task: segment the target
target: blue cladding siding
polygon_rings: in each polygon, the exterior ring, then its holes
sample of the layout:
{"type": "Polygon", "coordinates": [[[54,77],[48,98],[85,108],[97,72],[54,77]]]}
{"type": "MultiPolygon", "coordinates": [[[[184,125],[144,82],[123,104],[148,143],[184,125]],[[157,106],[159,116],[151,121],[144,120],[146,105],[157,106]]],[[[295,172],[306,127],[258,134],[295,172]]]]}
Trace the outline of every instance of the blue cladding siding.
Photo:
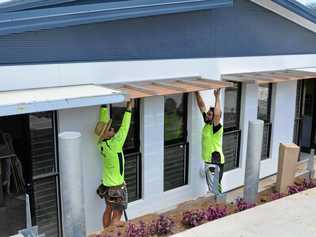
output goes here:
{"type": "Polygon", "coordinates": [[[245,0],[237,0],[234,7],[188,13],[166,15],[86,25],[18,34],[0,37],[0,64],[33,63],[80,61],[109,60],[154,59],[219,57],[255,56],[289,54],[316,54],[316,34],[309,31],[281,17],[245,0]]]}
{"type": "Polygon", "coordinates": [[[215,19],[225,19],[225,24],[215,24],[215,31],[217,35],[215,45],[216,43],[216,57],[245,56],[268,55],[286,54],[315,53],[316,51],[316,34],[285,19],[258,6],[247,4],[242,4],[237,12],[236,9],[219,10],[215,11],[213,15],[215,19]]]}
{"type": "Polygon", "coordinates": [[[152,0],[130,0],[128,1],[122,1],[108,2],[96,4],[89,4],[65,7],[60,7],[30,10],[6,13],[0,14],[0,35],[6,35],[16,33],[44,30],[87,24],[119,20],[176,13],[187,12],[233,6],[233,0],[152,0]]]}

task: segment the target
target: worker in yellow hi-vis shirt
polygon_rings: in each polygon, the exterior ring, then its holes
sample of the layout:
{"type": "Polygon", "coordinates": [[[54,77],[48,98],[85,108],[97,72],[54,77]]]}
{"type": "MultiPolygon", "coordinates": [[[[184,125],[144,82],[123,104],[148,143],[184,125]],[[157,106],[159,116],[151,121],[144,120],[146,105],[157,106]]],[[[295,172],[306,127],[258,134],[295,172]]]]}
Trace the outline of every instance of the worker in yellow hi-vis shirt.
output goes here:
{"type": "Polygon", "coordinates": [[[117,133],[111,126],[111,120],[109,117],[109,112],[107,106],[102,106],[100,110],[100,120],[97,124],[95,131],[96,134],[99,138],[97,145],[99,152],[100,150],[103,165],[102,178],[102,182],[97,191],[100,197],[105,199],[106,207],[103,217],[103,223],[104,229],[110,225],[119,223],[123,212],[127,209],[128,198],[126,185],[124,179],[124,173],[125,161],[123,152],[123,148],[129,129],[131,121],[132,101],[129,101],[120,127],[117,133]]]}
{"type": "Polygon", "coordinates": [[[214,90],[215,102],[215,107],[211,107],[207,111],[203,100],[199,93],[200,92],[196,92],[197,103],[199,107],[203,117],[205,124],[202,131],[202,158],[206,165],[210,164],[218,166],[219,170],[219,178],[218,182],[219,182],[218,188],[219,193],[222,193],[221,186],[221,181],[223,176],[225,159],[222,148],[223,128],[221,121],[221,114],[222,114],[220,102],[220,89],[214,90]]]}

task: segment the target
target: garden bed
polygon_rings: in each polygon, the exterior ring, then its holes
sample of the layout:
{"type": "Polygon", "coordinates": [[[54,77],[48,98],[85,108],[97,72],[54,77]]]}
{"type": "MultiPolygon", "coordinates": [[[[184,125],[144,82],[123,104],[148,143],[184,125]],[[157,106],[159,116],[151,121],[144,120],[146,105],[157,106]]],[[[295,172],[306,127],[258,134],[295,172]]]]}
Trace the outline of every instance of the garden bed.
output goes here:
{"type": "MultiPolygon", "coordinates": [[[[139,237],[162,236],[169,236],[173,234],[181,232],[185,230],[208,222],[229,215],[251,208],[255,205],[248,204],[241,198],[236,198],[235,202],[227,203],[216,203],[212,197],[204,197],[193,201],[189,201],[181,204],[175,209],[167,212],[160,215],[156,214],[152,214],[143,216],[130,221],[122,226],[113,226],[106,229],[101,233],[103,234],[92,235],[89,237],[139,237]]],[[[316,181],[314,180],[310,182],[303,179],[297,179],[294,186],[289,187],[289,194],[278,193],[273,191],[273,187],[258,194],[256,205],[258,205],[261,205],[268,202],[293,194],[312,188],[316,187],[316,181]]]]}

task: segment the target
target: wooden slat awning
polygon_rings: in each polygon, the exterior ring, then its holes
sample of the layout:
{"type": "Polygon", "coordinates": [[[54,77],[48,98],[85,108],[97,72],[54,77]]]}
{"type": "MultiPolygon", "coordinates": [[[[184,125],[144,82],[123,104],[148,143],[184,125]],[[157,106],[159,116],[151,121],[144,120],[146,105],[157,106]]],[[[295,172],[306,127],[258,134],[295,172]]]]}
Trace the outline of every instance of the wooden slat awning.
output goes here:
{"type": "Polygon", "coordinates": [[[263,84],[270,83],[274,83],[290,81],[297,80],[312,79],[316,79],[316,74],[315,72],[311,72],[296,70],[280,70],[276,71],[267,71],[259,72],[245,73],[229,74],[225,74],[222,76],[222,80],[229,81],[233,81],[251,83],[263,84]]]}
{"type": "Polygon", "coordinates": [[[199,77],[191,77],[189,78],[180,78],[174,79],[156,80],[137,82],[133,83],[133,82],[122,83],[116,84],[106,85],[107,87],[124,92],[129,96],[127,97],[133,99],[159,95],[160,96],[182,93],[186,93],[205,90],[223,88],[232,86],[232,83],[230,82],[219,81],[206,79],[199,77]]]}

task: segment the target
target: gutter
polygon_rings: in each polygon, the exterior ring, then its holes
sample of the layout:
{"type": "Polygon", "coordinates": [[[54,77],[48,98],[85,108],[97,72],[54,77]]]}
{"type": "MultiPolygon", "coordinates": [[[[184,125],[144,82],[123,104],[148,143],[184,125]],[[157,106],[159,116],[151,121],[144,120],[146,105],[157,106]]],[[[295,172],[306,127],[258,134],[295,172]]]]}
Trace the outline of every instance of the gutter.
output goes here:
{"type": "Polygon", "coordinates": [[[129,1],[124,1],[108,3],[89,4],[76,6],[58,7],[43,9],[31,10],[0,14],[0,35],[48,29],[100,22],[112,21],[135,18],[168,14],[204,10],[232,6],[234,0],[158,0],[131,0],[129,1]]]}

